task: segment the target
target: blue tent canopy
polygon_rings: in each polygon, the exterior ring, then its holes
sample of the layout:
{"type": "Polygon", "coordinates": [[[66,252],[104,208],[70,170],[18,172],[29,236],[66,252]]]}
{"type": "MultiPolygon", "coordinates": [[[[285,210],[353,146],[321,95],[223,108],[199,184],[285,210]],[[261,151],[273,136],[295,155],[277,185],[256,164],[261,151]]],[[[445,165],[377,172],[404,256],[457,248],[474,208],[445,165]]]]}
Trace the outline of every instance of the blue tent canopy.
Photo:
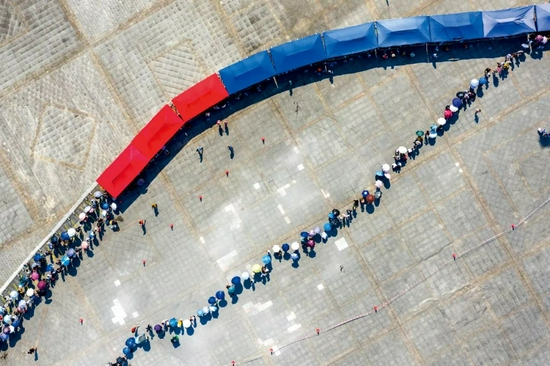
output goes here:
{"type": "Polygon", "coordinates": [[[550,30],[550,4],[543,4],[541,5],[537,5],[535,6],[536,12],[536,20],[537,18],[536,24],[538,32],[542,31],[546,31],[550,30]]]}
{"type": "Polygon", "coordinates": [[[378,43],[379,47],[390,47],[394,46],[418,44],[430,42],[430,38],[429,21],[427,16],[417,16],[419,17],[403,18],[376,21],[376,26],[378,34],[378,43]]]}
{"type": "Polygon", "coordinates": [[[346,28],[328,31],[323,33],[327,56],[330,58],[344,56],[357,53],[364,52],[377,48],[377,40],[374,22],[373,22],[363,24],[346,28]]]}
{"type": "Polygon", "coordinates": [[[320,34],[315,34],[310,36],[290,42],[271,48],[270,50],[277,73],[281,73],[299,68],[303,66],[321,61],[327,58],[324,48],[321,36],[320,34]]]}
{"type": "Polygon", "coordinates": [[[487,38],[504,37],[527,33],[536,31],[534,20],[534,6],[528,6],[524,7],[482,12],[483,16],[484,37],[487,38]]]}
{"type": "Polygon", "coordinates": [[[442,15],[437,15],[429,16],[430,30],[430,37],[432,42],[446,42],[464,40],[479,39],[484,38],[483,29],[483,21],[481,12],[468,12],[466,13],[462,13],[442,15]]]}
{"type": "Polygon", "coordinates": [[[273,76],[277,73],[274,68],[269,55],[267,51],[262,51],[227,67],[219,71],[220,78],[229,94],[234,94],[249,87],[273,76]]]}

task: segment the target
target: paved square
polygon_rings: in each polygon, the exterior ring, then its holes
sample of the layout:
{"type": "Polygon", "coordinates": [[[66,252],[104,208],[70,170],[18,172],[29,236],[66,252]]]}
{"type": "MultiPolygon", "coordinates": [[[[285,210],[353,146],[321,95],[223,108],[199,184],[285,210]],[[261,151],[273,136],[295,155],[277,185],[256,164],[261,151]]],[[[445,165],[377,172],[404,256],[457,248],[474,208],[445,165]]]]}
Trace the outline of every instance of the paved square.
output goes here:
{"type": "MultiPolygon", "coordinates": [[[[549,356],[550,294],[549,206],[544,207],[514,231],[500,235],[543,203],[550,196],[548,149],[539,142],[536,127],[550,128],[550,79],[548,54],[528,54],[503,80],[495,79],[475,102],[430,145],[424,147],[382,191],[381,201],[358,209],[349,226],[339,228],[298,259],[272,257],[271,272],[220,305],[219,313],[182,333],[178,347],[156,336],[130,360],[133,365],[285,365],[456,365],[502,364],[547,365],[549,356]],[[453,262],[453,254],[467,253],[453,262]],[[474,108],[482,109],[475,121],[474,108]]],[[[202,117],[180,132],[168,146],[171,156],[159,158],[143,175],[148,187],[121,197],[121,232],[110,232],[78,262],[24,322],[25,333],[9,340],[8,364],[29,364],[31,358],[19,351],[39,348],[38,365],[101,365],[120,356],[132,325],[156,324],[167,318],[187,319],[235,277],[251,271],[273,245],[300,241],[300,232],[323,226],[332,208],[345,212],[363,189],[374,190],[374,175],[400,145],[410,147],[416,130],[424,130],[435,121],[456,92],[509,52],[517,51],[523,38],[473,43],[472,47],[452,46],[449,54],[455,61],[427,63],[421,46],[415,58],[397,59],[391,64],[375,57],[351,57],[332,66],[331,78],[318,79],[311,70],[280,76],[280,90],[270,81],[219,112],[228,123],[228,133],[202,117]],[[204,159],[200,163],[196,147],[204,146],[204,159]],[[136,222],[147,219],[145,236],[136,222]],[[292,92],[281,90],[292,79],[292,92]],[[150,204],[158,203],[158,217],[150,204]],[[235,148],[232,160],[227,146],[235,148]]],[[[172,97],[222,67],[271,46],[317,32],[377,19],[529,5],[525,0],[455,2],[447,0],[407,2],[402,0],[236,1],[140,0],[135,2],[6,0],[0,6],[0,118],[2,142],[0,154],[0,275],[7,278],[145,123],[172,97]]]]}

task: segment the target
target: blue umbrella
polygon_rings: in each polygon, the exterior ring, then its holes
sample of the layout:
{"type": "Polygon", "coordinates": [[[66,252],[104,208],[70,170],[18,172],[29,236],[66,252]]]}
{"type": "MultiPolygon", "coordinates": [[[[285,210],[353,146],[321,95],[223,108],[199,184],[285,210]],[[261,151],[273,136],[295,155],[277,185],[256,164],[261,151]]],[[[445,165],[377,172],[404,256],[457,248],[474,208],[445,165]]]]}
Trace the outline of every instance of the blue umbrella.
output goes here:
{"type": "Polygon", "coordinates": [[[282,246],[282,250],[286,252],[287,251],[291,248],[290,247],[288,243],[284,243],[282,246]]]}
{"type": "Polygon", "coordinates": [[[47,265],[46,268],[46,272],[51,272],[54,268],[53,264],[51,263],[47,265]]]}
{"type": "Polygon", "coordinates": [[[71,249],[68,249],[67,254],[68,257],[73,257],[75,254],[75,250],[73,248],[69,248],[71,249]]]}
{"type": "Polygon", "coordinates": [[[302,232],[301,231],[300,236],[305,238],[308,237],[308,233],[306,232],[302,232]]]}
{"type": "Polygon", "coordinates": [[[456,107],[456,108],[460,108],[462,106],[462,102],[460,98],[457,97],[452,100],[452,105],[456,107]]]}
{"type": "Polygon", "coordinates": [[[218,300],[223,300],[225,297],[225,292],[220,290],[221,291],[217,291],[215,295],[218,300]]]}
{"type": "Polygon", "coordinates": [[[0,340],[5,342],[6,341],[9,339],[9,334],[1,333],[0,336],[0,340]]]}
{"type": "Polygon", "coordinates": [[[382,171],[378,171],[374,174],[378,177],[383,177],[384,175],[384,173],[382,171]]]}
{"type": "Polygon", "coordinates": [[[123,354],[126,356],[130,356],[132,353],[131,349],[129,347],[125,347],[123,350],[123,354]]]}
{"type": "Polygon", "coordinates": [[[173,328],[177,326],[177,322],[178,323],[176,318],[171,318],[169,321],[169,323],[170,327],[174,327],[173,328]]]}
{"type": "Polygon", "coordinates": [[[271,263],[271,257],[268,255],[264,255],[262,258],[262,262],[266,265],[270,263],[271,263]]]}
{"type": "Polygon", "coordinates": [[[292,253],[291,255],[291,259],[295,261],[299,259],[299,255],[296,253],[292,253]]]}
{"type": "Polygon", "coordinates": [[[215,297],[213,296],[212,296],[208,299],[208,303],[211,305],[214,305],[217,301],[215,297]]]}
{"type": "Polygon", "coordinates": [[[95,233],[92,231],[90,231],[88,235],[89,238],[92,239],[95,237],[95,233]]]}
{"type": "Polygon", "coordinates": [[[21,323],[21,319],[18,319],[12,323],[12,326],[17,329],[19,326],[20,328],[21,323]]]}
{"type": "Polygon", "coordinates": [[[231,285],[228,289],[228,294],[232,296],[233,295],[235,295],[236,289],[234,285],[232,287],[231,285]]]}
{"type": "Polygon", "coordinates": [[[53,244],[57,244],[59,240],[59,238],[58,237],[54,235],[50,240],[51,243],[53,244]]]}
{"type": "Polygon", "coordinates": [[[363,190],[362,193],[363,198],[365,198],[369,195],[369,191],[367,190],[363,190]]]}
{"type": "Polygon", "coordinates": [[[233,285],[237,285],[240,284],[241,280],[239,276],[234,276],[231,281],[231,282],[233,285]]]}
{"type": "Polygon", "coordinates": [[[328,214],[328,218],[331,219],[335,219],[335,217],[334,212],[333,214],[332,212],[328,214]]]}
{"type": "Polygon", "coordinates": [[[325,231],[329,231],[332,230],[332,225],[329,223],[325,223],[324,225],[324,229],[325,231]]]}
{"type": "Polygon", "coordinates": [[[484,85],[488,83],[487,79],[484,77],[480,77],[479,79],[479,83],[480,85],[484,85]]]}
{"type": "Polygon", "coordinates": [[[43,257],[44,256],[39,253],[36,253],[34,256],[34,260],[35,262],[39,262],[43,257]]]}
{"type": "Polygon", "coordinates": [[[201,317],[204,316],[204,313],[202,309],[199,309],[197,312],[197,316],[201,317]]]}
{"type": "Polygon", "coordinates": [[[65,231],[63,231],[60,236],[61,236],[61,239],[64,240],[69,240],[70,238],[69,234],[65,231]]]}
{"type": "Polygon", "coordinates": [[[107,202],[103,202],[101,205],[101,208],[105,210],[107,210],[109,208],[109,204],[107,202]]]}
{"type": "Polygon", "coordinates": [[[134,338],[128,338],[125,343],[126,346],[130,348],[133,348],[131,347],[135,346],[136,342],[134,338]]]}
{"type": "Polygon", "coordinates": [[[70,262],[70,261],[69,257],[65,255],[61,259],[61,264],[64,266],[68,266],[70,262]]]}

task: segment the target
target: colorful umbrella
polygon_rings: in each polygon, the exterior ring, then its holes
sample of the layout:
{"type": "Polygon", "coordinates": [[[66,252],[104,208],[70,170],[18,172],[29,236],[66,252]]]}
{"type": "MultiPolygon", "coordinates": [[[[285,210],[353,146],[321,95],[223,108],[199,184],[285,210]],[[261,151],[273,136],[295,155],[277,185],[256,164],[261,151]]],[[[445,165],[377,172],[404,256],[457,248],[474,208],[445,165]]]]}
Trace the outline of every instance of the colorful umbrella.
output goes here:
{"type": "Polygon", "coordinates": [[[70,263],[70,258],[66,255],[61,258],[61,264],[64,266],[68,266],[70,263]]]}
{"type": "Polygon", "coordinates": [[[169,323],[170,327],[174,328],[177,327],[177,323],[178,323],[176,318],[171,318],[169,321],[169,323]]]}
{"type": "Polygon", "coordinates": [[[254,264],[252,267],[252,271],[255,273],[260,273],[261,271],[261,266],[258,264],[254,264]]]}

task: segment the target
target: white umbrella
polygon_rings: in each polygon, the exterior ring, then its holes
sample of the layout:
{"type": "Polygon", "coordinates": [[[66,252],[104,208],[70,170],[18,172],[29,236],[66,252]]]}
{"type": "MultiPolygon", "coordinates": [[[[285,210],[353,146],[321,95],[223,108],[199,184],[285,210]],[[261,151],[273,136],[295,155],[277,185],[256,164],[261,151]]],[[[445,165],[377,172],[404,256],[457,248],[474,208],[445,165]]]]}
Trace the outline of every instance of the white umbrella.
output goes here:
{"type": "Polygon", "coordinates": [[[89,247],[89,245],[87,241],[83,241],[85,242],[82,242],[81,246],[83,250],[87,250],[89,247]]]}
{"type": "Polygon", "coordinates": [[[379,180],[377,180],[375,181],[375,185],[378,189],[379,188],[383,187],[383,182],[379,180]]]}
{"type": "Polygon", "coordinates": [[[191,321],[188,319],[184,319],[182,323],[183,323],[183,327],[185,328],[189,328],[191,325],[191,321]]]}
{"type": "Polygon", "coordinates": [[[453,105],[451,105],[450,108],[451,112],[455,113],[456,112],[458,111],[458,108],[453,105]]]}
{"type": "Polygon", "coordinates": [[[479,80],[477,79],[472,79],[470,82],[470,87],[474,89],[478,87],[479,85],[479,80]]]}
{"type": "Polygon", "coordinates": [[[98,191],[95,191],[94,193],[94,197],[96,198],[100,198],[102,196],[102,192],[98,191]]]}
{"type": "Polygon", "coordinates": [[[382,167],[381,166],[383,172],[386,172],[390,171],[390,166],[387,164],[383,164],[382,167]]]}
{"type": "Polygon", "coordinates": [[[19,295],[17,291],[13,290],[12,292],[11,290],[10,297],[10,298],[14,300],[18,299],[19,295]]]}
{"type": "Polygon", "coordinates": [[[248,280],[250,278],[250,274],[247,272],[243,272],[241,275],[241,279],[244,281],[248,280]]]}
{"type": "Polygon", "coordinates": [[[103,210],[101,212],[101,216],[104,217],[108,216],[107,215],[107,211],[103,210]]]}
{"type": "Polygon", "coordinates": [[[117,206],[115,202],[112,202],[110,206],[113,211],[116,211],[117,210],[117,206]]]}
{"type": "Polygon", "coordinates": [[[86,220],[87,216],[86,213],[82,212],[84,213],[80,213],[79,216],[79,220],[82,221],[86,220]]]}
{"type": "Polygon", "coordinates": [[[86,213],[89,213],[93,211],[91,206],[87,206],[84,208],[84,212],[86,213]]]}
{"type": "Polygon", "coordinates": [[[400,154],[404,154],[407,153],[407,148],[403,146],[400,146],[397,150],[400,154]]]}
{"type": "Polygon", "coordinates": [[[71,236],[71,238],[74,237],[76,234],[76,230],[73,228],[69,228],[67,232],[70,238],[71,236]]]}
{"type": "Polygon", "coordinates": [[[33,296],[34,292],[35,291],[31,288],[30,288],[26,291],[26,295],[29,297],[33,296]]]}
{"type": "Polygon", "coordinates": [[[446,122],[445,118],[440,118],[437,120],[437,124],[440,126],[442,126],[446,124],[446,122]]]}
{"type": "Polygon", "coordinates": [[[207,314],[210,312],[210,308],[208,306],[204,306],[206,307],[202,307],[204,308],[202,309],[204,314],[206,315],[207,314]]]}
{"type": "Polygon", "coordinates": [[[281,251],[281,249],[279,245],[274,245],[272,249],[274,253],[277,253],[281,251]]]}
{"type": "Polygon", "coordinates": [[[291,249],[294,250],[294,251],[299,250],[299,246],[298,242],[293,242],[291,245],[291,249]]]}

